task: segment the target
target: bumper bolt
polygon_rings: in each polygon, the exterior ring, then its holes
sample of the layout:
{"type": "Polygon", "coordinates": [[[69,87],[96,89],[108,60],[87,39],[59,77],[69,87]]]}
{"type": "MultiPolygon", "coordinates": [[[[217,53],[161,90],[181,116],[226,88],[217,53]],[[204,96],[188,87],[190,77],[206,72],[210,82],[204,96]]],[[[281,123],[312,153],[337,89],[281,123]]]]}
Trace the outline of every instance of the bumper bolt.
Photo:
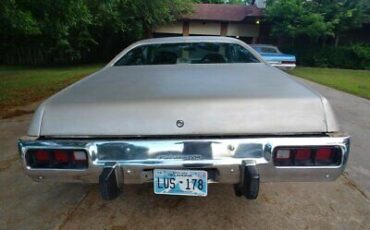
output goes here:
{"type": "Polygon", "coordinates": [[[232,145],[229,145],[228,148],[230,151],[234,151],[235,149],[236,148],[232,145]]]}

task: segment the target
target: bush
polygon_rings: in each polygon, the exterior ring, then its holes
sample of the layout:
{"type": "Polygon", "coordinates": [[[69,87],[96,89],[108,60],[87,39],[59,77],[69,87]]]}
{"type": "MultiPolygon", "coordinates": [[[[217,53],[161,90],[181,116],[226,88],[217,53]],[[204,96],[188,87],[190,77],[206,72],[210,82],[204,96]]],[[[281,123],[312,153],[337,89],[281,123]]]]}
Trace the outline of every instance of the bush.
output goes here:
{"type": "Polygon", "coordinates": [[[359,65],[364,67],[364,69],[370,69],[370,45],[366,45],[356,44],[351,46],[352,51],[354,55],[355,56],[357,57],[359,61],[359,65]]]}
{"type": "Polygon", "coordinates": [[[321,47],[283,47],[284,52],[295,54],[297,58],[297,64],[304,66],[327,67],[345,68],[352,69],[370,69],[370,45],[366,44],[356,43],[357,44],[346,45],[348,46],[332,47],[332,46],[323,48],[321,47]]]}

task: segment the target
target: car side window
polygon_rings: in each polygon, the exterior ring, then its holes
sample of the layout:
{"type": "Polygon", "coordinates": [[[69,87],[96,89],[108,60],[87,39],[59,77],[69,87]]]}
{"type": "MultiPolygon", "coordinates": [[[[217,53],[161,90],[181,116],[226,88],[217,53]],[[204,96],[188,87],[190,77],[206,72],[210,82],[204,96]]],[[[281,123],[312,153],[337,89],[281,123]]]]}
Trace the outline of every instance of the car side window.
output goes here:
{"type": "Polygon", "coordinates": [[[144,54],[144,48],[142,47],[136,47],[123,56],[123,57],[116,62],[115,65],[143,65],[145,64],[145,60],[146,58],[144,54]]]}
{"type": "Polygon", "coordinates": [[[259,62],[257,58],[250,52],[248,50],[241,46],[236,44],[232,44],[231,46],[230,44],[231,53],[230,58],[232,58],[232,63],[242,63],[259,62]]]}
{"type": "Polygon", "coordinates": [[[260,52],[265,53],[279,53],[279,50],[277,48],[273,47],[261,47],[259,48],[260,52]]]}

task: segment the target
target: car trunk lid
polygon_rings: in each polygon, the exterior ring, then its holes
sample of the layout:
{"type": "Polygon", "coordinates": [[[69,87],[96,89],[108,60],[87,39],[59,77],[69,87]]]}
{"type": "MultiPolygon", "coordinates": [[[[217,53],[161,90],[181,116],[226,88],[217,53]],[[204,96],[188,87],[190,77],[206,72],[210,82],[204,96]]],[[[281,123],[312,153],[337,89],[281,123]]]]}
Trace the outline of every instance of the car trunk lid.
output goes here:
{"type": "Polygon", "coordinates": [[[95,74],[69,87],[47,100],[40,108],[40,120],[39,135],[46,136],[149,136],[182,135],[253,135],[279,133],[315,133],[327,131],[324,111],[320,96],[311,91],[284,73],[262,63],[251,63],[249,64],[192,64],[145,66],[133,66],[107,67],[95,74]]]}

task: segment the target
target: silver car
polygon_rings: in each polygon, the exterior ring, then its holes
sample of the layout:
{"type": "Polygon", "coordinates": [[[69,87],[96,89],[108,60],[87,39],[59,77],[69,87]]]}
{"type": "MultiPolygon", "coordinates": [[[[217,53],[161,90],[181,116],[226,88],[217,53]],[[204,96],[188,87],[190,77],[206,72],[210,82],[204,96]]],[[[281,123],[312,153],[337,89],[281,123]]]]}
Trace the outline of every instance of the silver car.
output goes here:
{"type": "Polygon", "coordinates": [[[336,179],[344,170],[349,152],[349,137],[340,131],[328,101],[316,92],[301,84],[287,74],[265,63],[259,54],[240,40],[222,37],[177,37],[144,40],[133,44],[122,51],[104,68],[54,95],[41,104],[34,115],[28,134],[19,141],[19,148],[25,173],[36,181],[50,181],[99,183],[102,199],[114,199],[129,184],[152,183],[155,194],[168,195],[207,196],[209,183],[226,183],[234,186],[235,194],[254,200],[258,195],[260,182],[303,181],[330,181],[336,179]]]}

